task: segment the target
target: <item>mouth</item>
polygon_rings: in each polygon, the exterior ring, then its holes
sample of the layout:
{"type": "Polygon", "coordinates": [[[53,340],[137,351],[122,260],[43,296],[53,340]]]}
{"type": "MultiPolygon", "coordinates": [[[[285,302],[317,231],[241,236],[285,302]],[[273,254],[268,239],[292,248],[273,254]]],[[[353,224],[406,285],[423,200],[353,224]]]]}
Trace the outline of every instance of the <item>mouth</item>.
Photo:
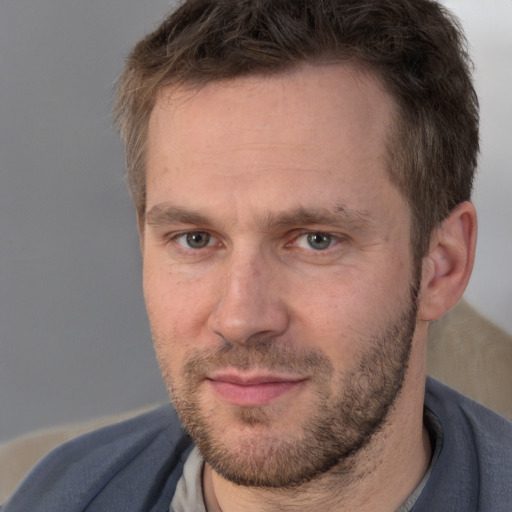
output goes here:
{"type": "Polygon", "coordinates": [[[268,374],[263,373],[243,374],[235,372],[219,372],[214,375],[206,379],[216,396],[229,404],[241,407],[261,407],[269,404],[284,396],[298,391],[303,386],[307,379],[303,377],[268,374]]]}

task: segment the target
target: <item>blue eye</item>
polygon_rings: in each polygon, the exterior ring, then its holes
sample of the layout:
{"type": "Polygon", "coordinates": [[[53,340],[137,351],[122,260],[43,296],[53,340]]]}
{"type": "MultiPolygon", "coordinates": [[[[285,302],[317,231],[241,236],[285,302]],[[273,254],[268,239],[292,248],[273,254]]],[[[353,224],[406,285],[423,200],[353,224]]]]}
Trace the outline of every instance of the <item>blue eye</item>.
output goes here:
{"type": "Polygon", "coordinates": [[[295,244],[297,246],[306,249],[312,249],[316,251],[321,251],[329,248],[335,243],[336,239],[331,235],[326,233],[320,232],[315,232],[311,233],[307,233],[298,237],[297,238],[295,244]]]}
{"type": "Polygon", "coordinates": [[[197,249],[201,249],[210,246],[212,237],[208,232],[198,231],[194,232],[191,232],[180,234],[173,239],[181,246],[186,248],[197,249]]]}

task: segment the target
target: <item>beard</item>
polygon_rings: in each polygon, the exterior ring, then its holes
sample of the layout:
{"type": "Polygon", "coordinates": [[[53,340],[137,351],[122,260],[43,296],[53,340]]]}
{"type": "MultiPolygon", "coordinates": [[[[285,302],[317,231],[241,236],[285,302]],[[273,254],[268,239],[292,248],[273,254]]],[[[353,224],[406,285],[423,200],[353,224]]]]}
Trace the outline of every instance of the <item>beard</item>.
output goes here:
{"type": "MultiPolygon", "coordinates": [[[[357,455],[383,427],[402,389],[410,355],[417,314],[418,284],[412,288],[409,304],[384,327],[362,339],[353,340],[361,349],[352,368],[337,376],[330,360],[319,350],[297,350],[270,337],[254,336],[242,344],[225,342],[218,348],[192,351],[185,360],[178,379],[167,370],[169,366],[159,353],[159,363],[174,405],[183,424],[205,460],[220,475],[237,485],[265,488],[293,488],[331,471],[348,475],[355,464],[357,455]],[[258,369],[286,372],[306,376],[314,395],[307,413],[294,416],[294,423],[284,432],[276,432],[272,427],[280,413],[269,407],[235,407],[229,424],[219,425],[216,421],[217,412],[212,404],[205,403],[201,393],[201,384],[207,375],[217,369],[230,367],[241,370],[258,369]]],[[[154,337],[159,346],[169,345],[160,337],[154,337]]]]}

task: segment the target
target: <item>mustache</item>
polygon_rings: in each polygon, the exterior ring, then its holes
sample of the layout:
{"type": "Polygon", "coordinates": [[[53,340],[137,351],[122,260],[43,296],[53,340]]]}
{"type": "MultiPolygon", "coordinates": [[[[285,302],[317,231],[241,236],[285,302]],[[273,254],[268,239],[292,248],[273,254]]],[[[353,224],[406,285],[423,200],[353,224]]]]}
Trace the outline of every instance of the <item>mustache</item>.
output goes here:
{"type": "Polygon", "coordinates": [[[232,368],[242,371],[254,369],[262,369],[280,372],[289,372],[301,375],[323,375],[326,379],[334,373],[334,368],[328,358],[321,351],[314,349],[302,350],[282,343],[272,338],[261,336],[248,339],[242,344],[231,343],[225,340],[220,346],[199,351],[195,350],[186,358],[183,368],[183,372],[187,379],[194,377],[200,379],[216,370],[224,368],[232,368]]]}

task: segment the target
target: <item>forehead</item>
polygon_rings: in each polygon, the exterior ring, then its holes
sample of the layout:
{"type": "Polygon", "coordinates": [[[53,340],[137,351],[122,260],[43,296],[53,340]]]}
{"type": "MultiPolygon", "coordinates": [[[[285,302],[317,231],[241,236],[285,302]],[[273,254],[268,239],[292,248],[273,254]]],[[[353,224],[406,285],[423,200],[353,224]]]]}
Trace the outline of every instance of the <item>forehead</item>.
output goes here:
{"type": "Polygon", "coordinates": [[[194,190],[196,196],[210,192],[209,200],[213,201],[214,191],[227,190],[231,202],[235,196],[249,198],[250,193],[276,200],[287,190],[287,195],[302,204],[306,201],[323,201],[326,190],[333,187],[356,201],[357,197],[367,195],[381,183],[391,186],[387,172],[387,144],[394,107],[393,101],[375,77],[351,66],[337,64],[318,66],[307,65],[279,75],[247,77],[209,84],[197,89],[164,89],[159,96],[150,118],[147,145],[147,178],[148,208],[161,202],[187,201],[187,190],[194,190]]]}

